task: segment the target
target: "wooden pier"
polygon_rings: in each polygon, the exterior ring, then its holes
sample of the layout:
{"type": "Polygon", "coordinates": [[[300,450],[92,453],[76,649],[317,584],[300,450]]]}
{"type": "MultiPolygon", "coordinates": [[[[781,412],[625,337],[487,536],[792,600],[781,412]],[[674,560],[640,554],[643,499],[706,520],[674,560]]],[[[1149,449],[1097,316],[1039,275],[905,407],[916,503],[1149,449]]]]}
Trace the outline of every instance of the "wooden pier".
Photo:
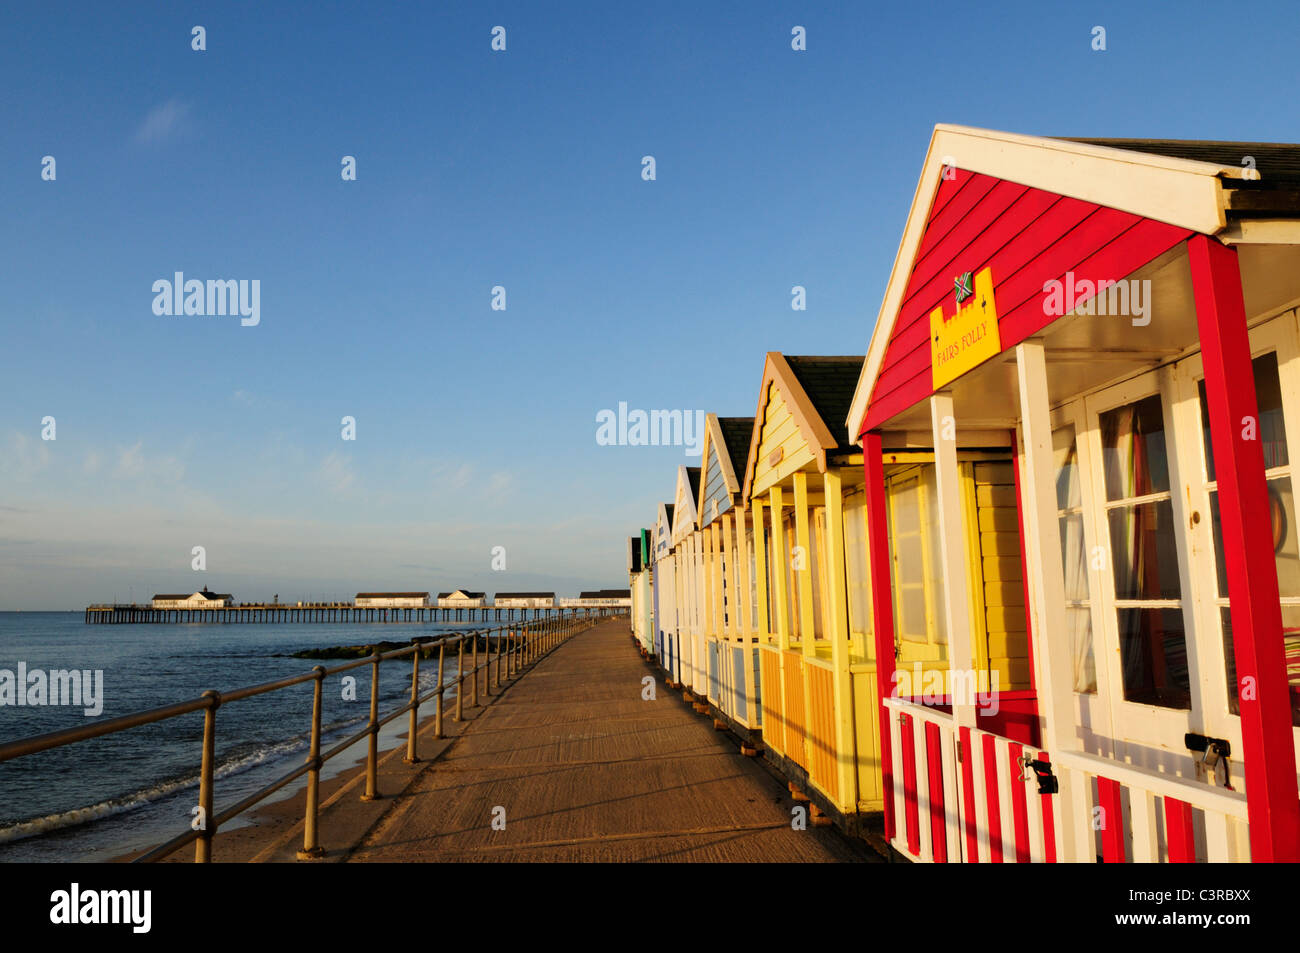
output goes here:
{"type": "Polygon", "coordinates": [[[737,744],[660,682],[651,701],[644,679],[657,673],[628,642],[629,626],[626,619],[601,623],[563,642],[482,710],[442,756],[424,766],[401,791],[383,802],[384,813],[355,847],[335,850],[331,859],[358,862],[453,862],[476,861],[585,862],[677,861],[686,862],[877,862],[882,858],[865,843],[826,827],[793,823],[796,803],[784,785],[756,759],[743,756],[737,744]]]}
{"type": "Polygon", "coordinates": [[[360,607],[350,602],[285,604],[248,603],[217,607],[181,607],[161,608],[146,604],[97,604],[85,608],[85,623],[90,624],[194,623],[401,623],[476,622],[569,618],[596,619],[627,613],[623,607],[594,606],[536,608],[513,608],[490,606],[462,607],[360,607]]]}

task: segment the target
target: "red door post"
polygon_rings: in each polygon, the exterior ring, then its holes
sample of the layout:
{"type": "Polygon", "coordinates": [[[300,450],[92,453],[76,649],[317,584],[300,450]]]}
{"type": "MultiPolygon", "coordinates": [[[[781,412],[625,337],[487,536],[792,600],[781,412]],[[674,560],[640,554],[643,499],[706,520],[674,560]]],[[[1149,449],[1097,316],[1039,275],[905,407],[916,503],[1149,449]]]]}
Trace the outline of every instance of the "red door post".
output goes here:
{"type": "Polygon", "coordinates": [[[865,494],[870,581],[872,596],[873,620],[879,712],[880,751],[886,839],[892,841],[895,831],[890,714],[883,701],[892,694],[894,685],[895,654],[891,578],[889,559],[885,490],[881,436],[877,431],[863,434],[865,494]]]}
{"type": "Polygon", "coordinates": [[[1295,861],[1300,858],[1300,813],[1279,595],[1262,446],[1258,438],[1258,412],[1240,273],[1236,251],[1203,234],[1188,239],[1196,313],[1202,347],[1209,420],[1218,484],[1224,551],[1239,696],[1252,862],[1295,861]]]}

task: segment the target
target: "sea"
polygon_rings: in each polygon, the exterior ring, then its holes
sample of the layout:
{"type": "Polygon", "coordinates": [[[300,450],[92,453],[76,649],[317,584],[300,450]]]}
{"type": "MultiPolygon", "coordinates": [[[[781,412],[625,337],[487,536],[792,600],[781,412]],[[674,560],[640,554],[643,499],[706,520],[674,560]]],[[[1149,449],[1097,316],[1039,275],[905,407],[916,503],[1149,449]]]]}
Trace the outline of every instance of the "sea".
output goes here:
{"type": "MultiPolygon", "coordinates": [[[[102,712],[88,717],[83,707],[0,705],[0,743],[196,698],[209,689],[227,691],[309,671],[318,664],[330,667],[346,661],[293,658],[293,653],[307,649],[369,644],[485,628],[486,623],[291,623],[87,624],[79,612],[0,612],[0,671],[77,670],[102,671],[102,712]]],[[[98,862],[155,845],[189,829],[197,798],[204,713],[196,713],[0,763],[0,862],[98,862]]],[[[303,763],[307,753],[314,685],[307,683],[219,707],[216,716],[216,813],[303,763]]],[[[322,751],[356,731],[368,721],[370,667],[364,666],[327,678],[323,690],[322,751]],[[344,675],[355,676],[355,701],[343,682],[344,675]]],[[[381,664],[380,716],[409,701],[411,664],[404,659],[381,664]]],[[[366,752],[364,739],[322,768],[323,779],[356,765],[366,752]]],[[[402,716],[380,730],[381,751],[396,746],[408,723],[402,716]]],[[[436,686],[437,665],[426,660],[420,666],[421,693],[436,686]]],[[[269,802],[294,795],[305,783],[305,777],[272,796],[269,802]]],[[[251,823],[245,813],[222,829],[233,829],[251,823]]],[[[445,681],[454,681],[454,666],[446,665],[445,681]]]]}

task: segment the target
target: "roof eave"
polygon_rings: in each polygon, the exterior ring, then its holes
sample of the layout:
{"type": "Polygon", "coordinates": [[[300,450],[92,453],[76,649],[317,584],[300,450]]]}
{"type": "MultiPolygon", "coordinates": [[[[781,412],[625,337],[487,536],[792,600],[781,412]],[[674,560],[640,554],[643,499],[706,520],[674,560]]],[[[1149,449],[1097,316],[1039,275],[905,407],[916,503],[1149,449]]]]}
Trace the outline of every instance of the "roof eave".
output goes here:
{"type": "Polygon", "coordinates": [[[846,423],[851,441],[857,445],[874,384],[927,222],[935,190],[946,165],[1110,207],[1205,234],[1217,234],[1227,226],[1225,180],[1243,179],[1243,169],[1059,139],[1021,135],[940,123],[934,129],[916,191],[846,423]]]}

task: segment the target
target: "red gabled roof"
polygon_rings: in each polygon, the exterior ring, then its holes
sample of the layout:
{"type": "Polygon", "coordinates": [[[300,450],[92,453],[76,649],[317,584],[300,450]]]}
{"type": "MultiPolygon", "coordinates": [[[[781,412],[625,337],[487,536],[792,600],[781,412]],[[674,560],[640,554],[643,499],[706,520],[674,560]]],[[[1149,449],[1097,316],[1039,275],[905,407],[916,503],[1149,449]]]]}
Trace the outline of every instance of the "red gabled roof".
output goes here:
{"type": "Polygon", "coordinates": [[[929,314],[940,305],[951,313],[955,276],[990,267],[997,301],[1001,349],[1008,350],[1056,319],[1043,310],[1044,284],[1072,270],[1076,280],[1122,279],[1191,235],[1191,230],[986,175],[959,170],[938,183],[925,228],[858,435],[871,429],[933,394],[929,314]]]}

